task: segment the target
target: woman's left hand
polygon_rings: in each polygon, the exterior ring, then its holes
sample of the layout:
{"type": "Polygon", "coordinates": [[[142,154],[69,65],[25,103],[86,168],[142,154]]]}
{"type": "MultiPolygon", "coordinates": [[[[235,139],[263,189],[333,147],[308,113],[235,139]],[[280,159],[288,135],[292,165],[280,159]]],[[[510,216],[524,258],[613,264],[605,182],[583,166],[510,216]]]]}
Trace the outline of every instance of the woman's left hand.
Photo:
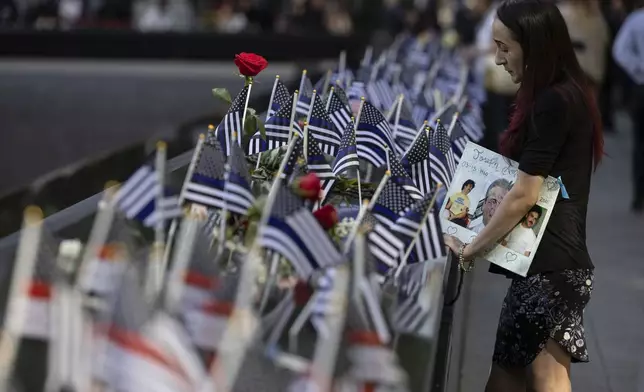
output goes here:
{"type": "Polygon", "coordinates": [[[464,243],[454,236],[445,234],[444,237],[444,241],[447,247],[456,255],[458,255],[458,254],[462,245],[464,243]]]}

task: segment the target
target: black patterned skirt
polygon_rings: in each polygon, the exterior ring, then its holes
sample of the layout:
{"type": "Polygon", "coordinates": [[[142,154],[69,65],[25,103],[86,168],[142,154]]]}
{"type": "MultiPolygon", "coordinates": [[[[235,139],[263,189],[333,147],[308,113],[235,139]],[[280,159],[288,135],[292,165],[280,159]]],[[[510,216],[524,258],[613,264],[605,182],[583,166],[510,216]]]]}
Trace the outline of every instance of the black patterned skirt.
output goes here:
{"type": "Polygon", "coordinates": [[[591,295],[594,278],[593,271],[588,269],[577,269],[537,274],[526,278],[514,278],[503,303],[497,333],[493,359],[494,363],[506,368],[526,367],[531,363],[545,346],[549,337],[555,341],[571,355],[572,362],[589,362],[583,323],[583,313],[591,295]]]}

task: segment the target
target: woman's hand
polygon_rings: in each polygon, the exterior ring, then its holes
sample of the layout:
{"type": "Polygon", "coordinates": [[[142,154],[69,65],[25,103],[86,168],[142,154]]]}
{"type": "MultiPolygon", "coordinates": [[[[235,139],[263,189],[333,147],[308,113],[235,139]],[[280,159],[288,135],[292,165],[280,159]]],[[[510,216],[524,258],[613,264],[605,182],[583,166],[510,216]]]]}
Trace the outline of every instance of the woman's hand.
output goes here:
{"type": "MultiPolygon", "coordinates": [[[[444,241],[447,247],[457,256],[459,255],[460,249],[463,244],[463,242],[456,237],[451,235],[444,235],[444,241]]],[[[474,256],[469,250],[470,246],[466,245],[463,251],[463,258],[466,260],[471,260],[474,256]]]]}
{"type": "Polygon", "coordinates": [[[444,235],[444,241],[447,247],[456,255],[458,255],[461,247],[463,243],[459,239],[454,236],[450,235],[444,235]]]}

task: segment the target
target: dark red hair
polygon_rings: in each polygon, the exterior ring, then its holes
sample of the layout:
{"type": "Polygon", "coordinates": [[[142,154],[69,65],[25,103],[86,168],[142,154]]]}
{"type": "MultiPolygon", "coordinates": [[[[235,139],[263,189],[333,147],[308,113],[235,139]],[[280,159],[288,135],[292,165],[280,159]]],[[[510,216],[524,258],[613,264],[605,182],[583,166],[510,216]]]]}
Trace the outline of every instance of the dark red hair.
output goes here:
{"type": "Polygon", "coordinates": [[[505,0],[497,10],[497,17],[513,34],[522,47],[524,66],[523,80],[516,96],[515,105],[508,129],[501,135],[500,150],[505,156],[516,158],[521,149],[524,136],[525,124],[531,113],[537,95],[547,87],[554,86],[575,113],[591,120],[593,128],[593,160],[596,169],[602,158],[604,146],[601,117],[591,84],[580,66],[575,53],[565,21],[557,7],[551,2],[536,0],[505,0]]]}

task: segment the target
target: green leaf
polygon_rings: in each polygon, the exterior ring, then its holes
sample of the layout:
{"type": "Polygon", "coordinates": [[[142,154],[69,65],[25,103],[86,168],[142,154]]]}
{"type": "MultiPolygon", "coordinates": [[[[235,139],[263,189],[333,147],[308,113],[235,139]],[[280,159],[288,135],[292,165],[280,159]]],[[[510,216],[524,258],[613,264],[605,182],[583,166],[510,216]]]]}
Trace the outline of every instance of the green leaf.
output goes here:
{"type": "Polygon", "coordinates": [[[214,96],[229,104],[233,103],[232,102],[232,98],[231,95],[226,88],[214,88],[212,91],[214,96]]]}
{"type": "Polygon", "coordinates": [[[257,113],[255,109],[248,107],[247,110],[247,117],[248,115],[253,116],[257,116],[257,113]]]}
{"type": "Polygon", "coordinates": [[[260,134],[262,138],[262,139],[266,139],[266,132],[264,122],[260,119],[258,117],[257,121],[257,125],[259,129],[260,134]]]}
{"type": "Polygon", "coordinates": [[[244,132],[246,136],[250,137],[254,134],[257,129],[257,123],[258,119],[256,116],[252,115],[247,115],[244,125],[244,132]]]}

